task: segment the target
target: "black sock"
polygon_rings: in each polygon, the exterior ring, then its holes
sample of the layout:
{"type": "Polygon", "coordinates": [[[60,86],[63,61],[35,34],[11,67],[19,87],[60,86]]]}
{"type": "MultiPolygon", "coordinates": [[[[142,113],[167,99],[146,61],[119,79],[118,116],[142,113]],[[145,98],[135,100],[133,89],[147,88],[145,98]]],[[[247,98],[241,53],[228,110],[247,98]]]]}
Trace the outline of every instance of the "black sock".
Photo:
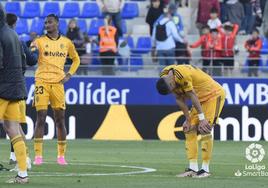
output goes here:
{"type": "Polygon", "coordinates": [[[12,143],[11,144],[11,152],[14,152],[14,149],[12,143]]]}

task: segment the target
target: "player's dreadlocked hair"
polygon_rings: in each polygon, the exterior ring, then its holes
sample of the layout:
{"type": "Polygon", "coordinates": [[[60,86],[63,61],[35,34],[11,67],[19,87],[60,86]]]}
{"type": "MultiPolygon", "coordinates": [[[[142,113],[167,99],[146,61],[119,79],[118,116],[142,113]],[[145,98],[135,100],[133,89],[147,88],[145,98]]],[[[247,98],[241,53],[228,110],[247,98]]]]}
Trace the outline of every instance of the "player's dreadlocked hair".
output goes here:
{"type": "Polygon", "coordinates": [[[161,78],[157,81],[156,85],[157,91],[158,89],[159,94],[164,95],[166,95],[170,93],[169,87],[168,86],[165,80],[163,79],[165,78],[161,78]]]}

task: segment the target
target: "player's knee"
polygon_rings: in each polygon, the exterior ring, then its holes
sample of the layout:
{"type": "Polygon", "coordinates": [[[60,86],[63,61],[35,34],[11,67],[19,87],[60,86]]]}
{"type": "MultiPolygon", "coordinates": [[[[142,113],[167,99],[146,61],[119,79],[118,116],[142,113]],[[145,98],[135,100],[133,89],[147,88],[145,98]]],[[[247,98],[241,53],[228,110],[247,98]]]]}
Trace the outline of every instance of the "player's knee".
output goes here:
{"type": "Polygon", "coordinates": [[[47,112],[45,111],[38,111],[37,114],[37,121],[36,125],[39,126],[44,125],[44,124],[46,120],[47,112]]]}

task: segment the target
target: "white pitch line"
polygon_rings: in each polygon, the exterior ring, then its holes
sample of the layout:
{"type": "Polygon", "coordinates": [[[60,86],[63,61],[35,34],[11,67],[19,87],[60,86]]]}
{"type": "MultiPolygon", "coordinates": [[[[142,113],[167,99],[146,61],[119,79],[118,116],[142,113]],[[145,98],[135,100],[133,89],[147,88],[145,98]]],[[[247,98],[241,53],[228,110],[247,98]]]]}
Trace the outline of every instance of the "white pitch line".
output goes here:
{"type": "MultiPolygon", "coordinates": [[[[144,167],[135,166],[119,165],[101,164],[97,164],[79,163],[69,163],[69,165],[88,166],[93,166],[112,167],[126,168],[135,169],[140,169],[137,171],[131,171],[115,173],[73,173],[52,172],[33,172],[29,171],[29,175],[32,177],[36,176],[39,177],[64,177],[77,176],[81,177],[90,176],[117,176],[130,175],[134,175],[148,173],[155,172],[156,170],[156,169],[144,167]]],[[[56,164],[54,163],[50,162],[46,162],[46,164],[56,164]]],[[[0,177],[10,177],[6,175],[3,175],[5,176],[0,175],[0,177]]]]}

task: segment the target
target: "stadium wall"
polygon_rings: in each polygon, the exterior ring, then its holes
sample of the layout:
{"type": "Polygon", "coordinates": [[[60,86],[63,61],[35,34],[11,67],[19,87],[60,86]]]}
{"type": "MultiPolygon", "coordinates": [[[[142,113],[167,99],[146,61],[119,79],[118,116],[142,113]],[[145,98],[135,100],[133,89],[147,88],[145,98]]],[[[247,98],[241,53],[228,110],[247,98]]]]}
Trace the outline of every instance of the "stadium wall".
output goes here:
{"type": "MultiPolygon", "coordinates": [[[[65,85],[67,109],[66,114],[66,124],[68,131],[68,139],[86,138],[90,139],[109,140],[138,140],[149,139],[172,140],[184,140],[181,126],[184,120],[181,112],[175,104],[174,98],[170,97],[159,96],[155,88],[156,78],[92,78],[78,77],[73,79],[65,85]]],[[[225,89],[227,95],[226,104],[220,118],[219,122],[220,126],[216,126],[213,131],[215,140],[253,141],[268,140],[268,118],[267,114],[268,92],[268,84],[266,79],[219,79],[216,80],[221,83],[225,89]]],[[[34,82],[33,78],[27,78],[28,95],[27,106],[27,126],[23,126],[26,132],[27,139],[32,139],[35,119],[35,111],[31,106],[34,89],[34,82]]],[[[51,110],[47,118],[46,139],[52,139],[56,137],[55,126],[51,110]]],[[[4,131],[1,129],[1,137],[5,137],[4,131]]]]}

